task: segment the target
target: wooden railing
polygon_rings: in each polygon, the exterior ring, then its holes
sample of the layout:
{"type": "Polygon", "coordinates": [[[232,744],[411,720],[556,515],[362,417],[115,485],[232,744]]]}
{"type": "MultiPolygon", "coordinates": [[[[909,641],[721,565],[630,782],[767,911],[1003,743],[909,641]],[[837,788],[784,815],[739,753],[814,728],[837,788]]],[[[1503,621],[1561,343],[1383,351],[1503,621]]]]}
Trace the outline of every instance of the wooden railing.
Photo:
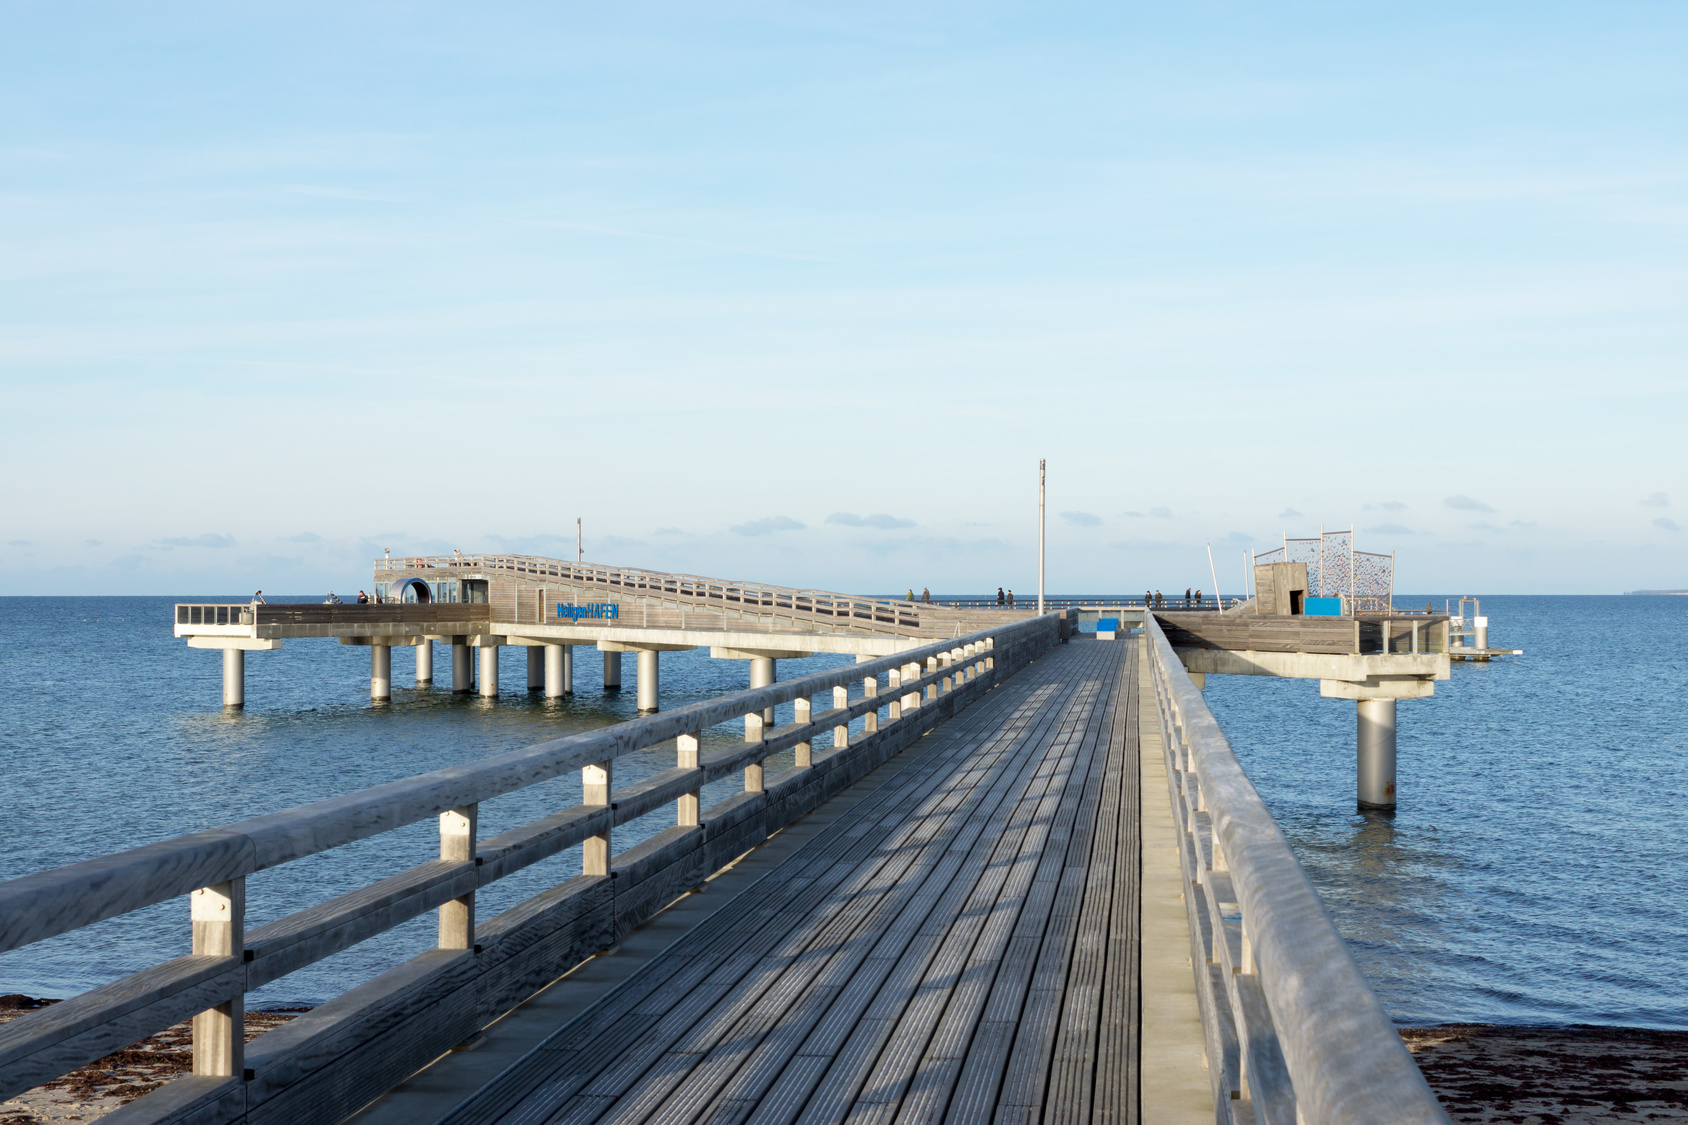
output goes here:
{"type": "Polygon", "coordinates": [[[1368,985],[1309,881],[1154,616],[1146,624],[1154,698],[1163,731],[1171,801],[1179,839],[1194,970],[1215,1103],[1220,1122],[1323,1125],[1449,1121],[1368,985]]]}
{"type": "Polygon", "coordinates": [[[52,1079],[189,1017],[194,1021],[193,1073],[119,1110],[112,1122],[330,1122],[342,1119],[637,925],[776,830],[814,808],[1059,641],[1059,619],[1052,614],[869,662],[760,688],[0,884],[0,953],[180,896],[189,896],[193,951],[0,1026],[0,1100],[52,1079]],[[254,873],[437,816],[440,858],[247,932],[244,879],[254,873]],[[241,1031],[246,993],[431,910],[439,914],[438,946],[244,1046],[241,1031]],[[477,839],[479,804],[580,769],[585,803],[491,838],[477,839]],[[477,888],[580,844],[584,872],[483,923],[474,917],[477,888]],[[615,759],[663,744],[675,747],[675,768],[618,789],[612,786],[615,759]],[[610,854],[611,828],[672,803],[676,825],[615,856],[610,854]],[[702,731],[743,715],[746,743],[704,754],[702,731]],[[703,785],[741,770],[745,791],[700,810],[703,785]],[[764,709],[793,702],[795,723],[764,730],[764,709]],[[793,750],[795,765],[764,776],[766,757],[793,750]]]}
{"type": "Polygon", "coordinates": [[[921,629],[919,610],[915,604],[814,590],[802,590],[758,583],[726,581],[695,576],[519,555],[450,555],[446,556],[397,557],[374,560],[376,575],[394,571],[466,570],[499,571],[534,580],[555,579],[583,587],[600,589],[609,597],[621,592],[636,597],[662,598],[700,607],[749,609],[770,615],[857,629],[913,635],[921,629]]]}
{"type": "Polygon", "coordinates": [[[178,625],[251,625],[254,621],[254,611],[260,607],[248,603],[233,604],[177,603],[175,607],[175,620],[178,625]]]}

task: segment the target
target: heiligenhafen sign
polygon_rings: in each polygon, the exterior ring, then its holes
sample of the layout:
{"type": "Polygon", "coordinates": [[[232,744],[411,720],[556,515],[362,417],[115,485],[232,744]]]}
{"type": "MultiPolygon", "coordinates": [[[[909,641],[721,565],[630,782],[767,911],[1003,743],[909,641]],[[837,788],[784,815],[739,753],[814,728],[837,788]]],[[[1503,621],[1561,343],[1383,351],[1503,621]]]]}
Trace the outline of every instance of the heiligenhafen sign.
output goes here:
{"type": "Polygon", "coordinates": [[[619,604],[606,602],[581,605],[558,603],[556,607],[556,618],[577,621],[583,619],[602,619],[617,620],[619,616],[619,604]]]}

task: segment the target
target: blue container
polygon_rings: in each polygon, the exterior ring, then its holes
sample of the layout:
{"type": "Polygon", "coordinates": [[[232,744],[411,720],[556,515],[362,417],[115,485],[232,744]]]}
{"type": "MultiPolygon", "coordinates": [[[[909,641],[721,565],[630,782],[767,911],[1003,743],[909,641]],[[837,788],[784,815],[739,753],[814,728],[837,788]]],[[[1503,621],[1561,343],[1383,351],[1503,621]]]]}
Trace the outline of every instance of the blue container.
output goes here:
{"type": "Polygon", "coordinates": [[[1304,614],[1310,616],[1342,616],[1342,601],[1341,597],[1313,598],[1304,599],[1304,614]]]}
{"type": "Polygon", "coordinates": [[[1096,624],[1097,633],[1106,632],[1110,633],[1119,631],[1119,618],[1099,618],[1096,624]]]}

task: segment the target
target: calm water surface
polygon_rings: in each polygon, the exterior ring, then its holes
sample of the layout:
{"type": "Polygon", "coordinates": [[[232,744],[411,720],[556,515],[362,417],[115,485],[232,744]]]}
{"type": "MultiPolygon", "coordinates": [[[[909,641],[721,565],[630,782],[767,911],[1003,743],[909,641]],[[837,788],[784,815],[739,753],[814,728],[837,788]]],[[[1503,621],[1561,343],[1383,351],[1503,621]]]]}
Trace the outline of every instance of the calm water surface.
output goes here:
{"type": "MultiPolygon", "coordinates": [[[[1494,643],[1527,651],[1506,663],[1456,667],[1433,699],[1400,704],[1400,809],[1392,818],[1354,813],[1354,704],[1319,698],[1317,682],[1210,677],[1207,698],[1392,1015],[1404,1022],[1604,1023],[1688,1029],[1688,811],[1688,737],[1677,715],[1688,673],[1688,597],[1485,597],[1494,643]]],[[[0,598],[0,675],[10,689],[0,725],[0,795],[10,816],[0,852],[0,880],[631,718],[634,661],[626,660],[626,691],[604,694],[597,654],[577,648],[576,697],[550,703],[526,693],[524,653],[506,648],[497,702],[410,688],[411,656],[395,653],[393,704],[376,707],[368,699],[368,650],[309,640],[247,657],[247,710],[230,716],[219,708],[220,658],[170,637],[170,604],[178,598],[0,598]]],[[[0,991],[63,997],[188,950],[186,904],[177,900],[0,957],[0,991]]],[[[251,877],[249,922],[254,926],[437,855],[435,826],[427,822],[251,877]]],[[[430,915],[267,987],[254,1003],[320,1002],[429,946],[435,923],[430,915]]],[[[743,688],[747,666],[697,653],[663,655],[665,707],[743,688]]],[[[483,804],[482,831],[486,836],[579,802],[577,776],[483,804]]],[[[579,871],[578,849],[480,892],[483,919],[579,871]]],[[[673,764],[661,748],[618,763],[618,785],[673,764]]],[[[616,830],[618,851],[672,822],[671,808],[616,830]]],[[[849,661],[846,657],[781,663],[781,679],[849,661]]],[[[707,736],[723,742],[743,737],[731,724],[707,736]]],[[[445,650],[436,648],[436,673],[449,673],[445,650]]],[[[739,785],[724,779],[714,800],[739,785]]]]}

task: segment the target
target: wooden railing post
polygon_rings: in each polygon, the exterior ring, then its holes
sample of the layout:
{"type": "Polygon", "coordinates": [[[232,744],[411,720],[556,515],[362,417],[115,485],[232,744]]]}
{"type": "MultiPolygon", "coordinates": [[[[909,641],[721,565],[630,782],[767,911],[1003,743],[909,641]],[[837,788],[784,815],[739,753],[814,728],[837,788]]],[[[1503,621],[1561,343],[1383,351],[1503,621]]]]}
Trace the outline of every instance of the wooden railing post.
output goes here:
{"type": "MultiPolygon", "coordinates": [[[[940,665],[947,673],[953,663],[953,652],[946,651],[938,657],[940,665]]],[[[945,674],[941,681],[941,693],[946,694],[953,690],[953,675],[945,674]]]]}
{"type": "MultiPolygon", "coordinates": [[[[440,818],[440,858],[445,861],[461,863],[474,861],[479,805],[469,805],[441,813],[440,818]]],[[[464,950],[473,948],[475,919],[474,892],[440,906],[438,914],[439,920],[438,948],[464,950]]]]}
{"type": "Polygon", "coordinates": [[[901,684],[901,668],[894,668],[887,673],[887,684],[890,701],[887,706],[888,721],[893,723],[899,720],[901,716],[901,697],[897,690],[901,684]]]}
{"type": "MultiPolygon", "coordinates": [[[[930,674],[936,672],[939,666],[938,656],[929,656],[926,658],[925,673],[930,674]]],[[[937,682],[927,684],[926,695],[926,700],[935,700],[939,693],[939,686],[937,682]]]]}
{"type": "MultiPolygon", "coordinates": [[[[745,714],[745,742],[750,743],[760,743],[764,741],[768,724],[764,717],[770,709],[745,714]]],[[[744,791],[749,792],[763,792],[763,767],[760,760],[746,766],[744,772],[744,791]]]]}
{"type": "MultiPolygon", "coordinates": [[[[835,751],[847,747],[849,733],[848,724],[833,727],[834,740],[833,747],[835,751]]],[[[848,689],[845,685],[833,688],[833,708],[843,708],[849,706],[848,689]]]]}
{"type": "MultiPolygon", "coordinates": [[[[795,724],[804,725],[812,722],[812,700],[805,696],[794,700],[795,724]]],[[[806,740],[799,743],[794,747],[795,759],[794,765],[799,768],[809,768],[812,764],[812,741],[806,740]]]]}
{"type": "Polygon", "coordinates": [[[986,671],[994,670],[994,656],[991,654],[994,649],[994,637],[992,638],[987,638],[984,643],[986,651],[986,655],[984,661],[984,667],[986,671]]]}
{"type": "MultiPolygon", "coordinates": [[[[195,956],[244,957],[244,928],[245,896],[244,877],[197,889],[190,896],[190,913],[192,925],[192,951],[195,956]]],[[[220,1005],[198,1013],[192,1020],[192,1075],[206,1077],[240,1077],[244,1071],[244,997],[244,993],[220,1005]]]]}
{"type": "MultiPolygon", "coordinates": [[[[613,776],[613,762],[601,762],[582,768],[583,805],[608,805],[613,776]]],[[[604,833],[586,838],[582,844],[582,871],[584,875],[606,876],[610,874],[610,862],[611,830],[607,829],[604,833]]]]}
{"type": "Polygon", "coordinates": [[[919,709],[921,705],[921,695],[917,686],[912,686],[918,683],[921,672],[921,666],[916,661],[903,666],[903,680],[913,688],[903,695],[903,711],[905,715],[910,714],[919,709]]]}
{"type": "MultiPolygon", "coordinates": [[[[676,739],[677,767],[687,769],[698,769],[701,738],[701,731],[680,734],[676,739]]],[[[699,824],[700,791],[694,790],[679,797],[677,801],[677,826],[695,826],[699,824]]]]}
{"type": "MultiPolygon", "coordinates": [[[[864,734],[869,734],[879,731],[879,720],[877,708],[864,714],[864,734]]],[[[878,698],[878,685],[876,677],[864,677],[864,698],[878,698]]]]}

